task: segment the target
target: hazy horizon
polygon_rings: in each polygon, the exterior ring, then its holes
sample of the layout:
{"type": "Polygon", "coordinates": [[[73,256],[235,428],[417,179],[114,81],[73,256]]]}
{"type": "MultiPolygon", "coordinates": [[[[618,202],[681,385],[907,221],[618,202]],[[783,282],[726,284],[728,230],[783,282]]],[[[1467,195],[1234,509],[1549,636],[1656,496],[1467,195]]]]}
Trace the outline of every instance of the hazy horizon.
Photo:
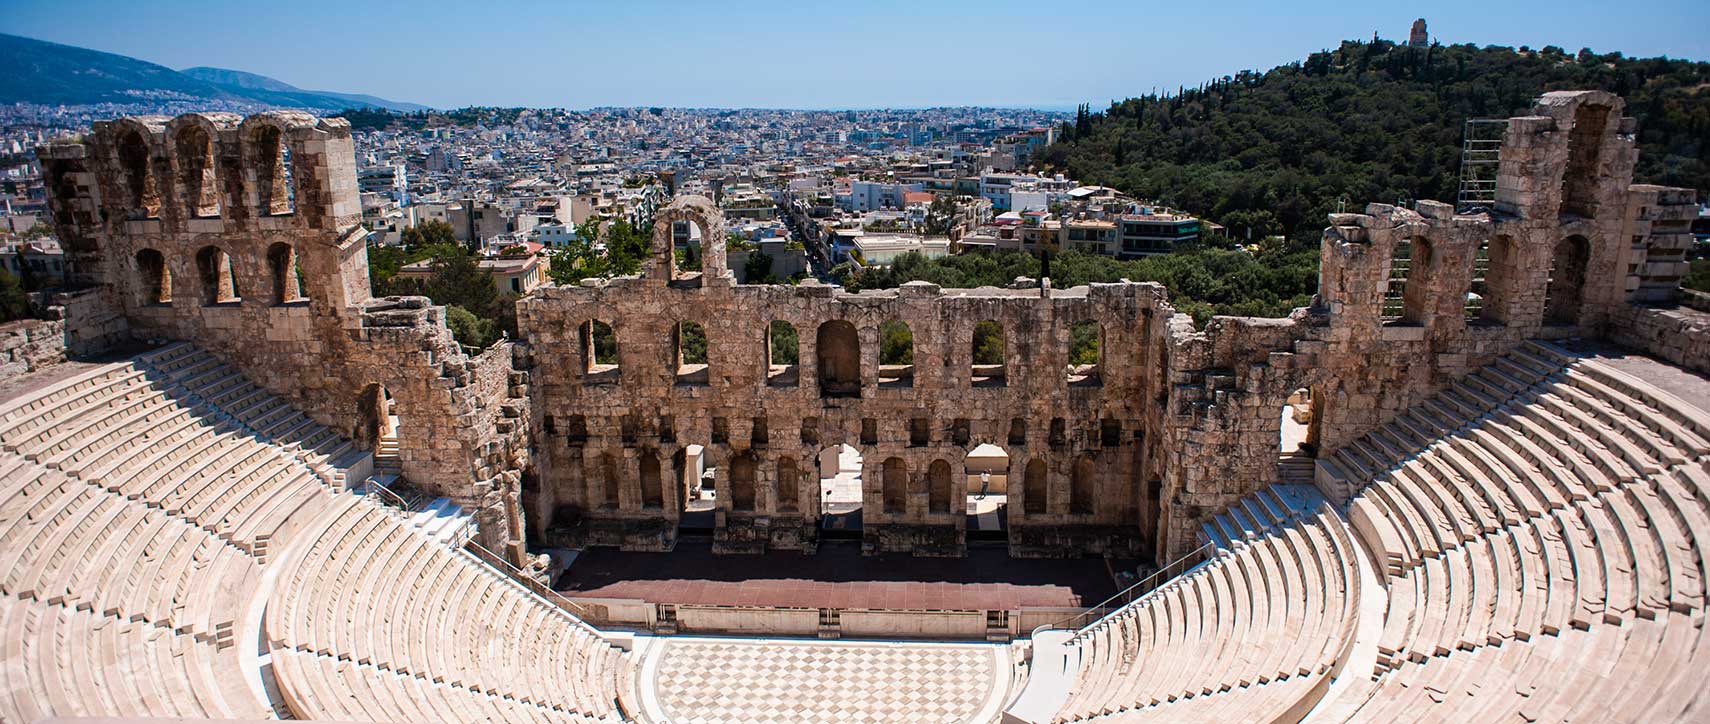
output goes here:
{"type": "MultiPolygon", "coordinates": [[[[1263,71],[1351,39],[1403,39],[1421,7],[1400,9],[1310,0],[1283,7],[1254,2],[1225,3],[1218,9],[1097,2],[1075,6],[1073,16],[1053,15],[1051,5],[1014,2],[884,2],[820,10],[802,3],[740,2],[712,5],[639,0],[626,3],[495,3],[475,11],[441,0],[385,8],[316,2],[274,5],[185,0],[146,4],[113,0],[15,0],[0,21],[0,32],[125,55],[177,69],[210,66],[264,75],[305,89],[367,94],[442,108],[473,106],[549,108],[644,107],[805,110],[873,110],[971,106],[1059,111],[1187,86],[1247,69],[1263,71]]],[[[1433,39],[1448,44],[1583,48],[1638,57],[1710,58],[1710,3],[1676,0],[1620,5],[1586,2],[1492,4],[1451,0],[1424,9],[1433,39]]]]}

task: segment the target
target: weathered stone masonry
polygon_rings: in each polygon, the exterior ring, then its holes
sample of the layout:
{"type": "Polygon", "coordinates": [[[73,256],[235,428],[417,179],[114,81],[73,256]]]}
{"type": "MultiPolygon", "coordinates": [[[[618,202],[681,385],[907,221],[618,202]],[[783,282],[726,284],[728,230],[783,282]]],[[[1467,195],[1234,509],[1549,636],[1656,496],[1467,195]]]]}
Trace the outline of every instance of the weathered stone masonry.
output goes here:
{"type": "Polygon", "coordinates": [[[964,456],[982,442],[1007,451],[1010,548],[1017,555],[1150,553],[1169,560],[1196,547],[1198,522],[1278,477],[1281,410],[1296,389],[1311,391],[1310,448],[1330,452],[1527,338],[1606,337],[1703,370],[1710,352],[1678,345],[1669,330],[1703,326],[1704,313],[1675,304],[1695,201],[1692,190],[1631,185],[1636,123],[1607,92],[1551,92],[1506,128],[1494,211],[1465,216],[1436,201],[1332,215],[1323,239],[1319,295],[1287,319],[1217,318],[1201,329],[1171,308],[1160,285],[1124,283],[1075,288],[942,290],[928,283],[854,295],[829,286],[737,286],[725,265],[723,218],[705,198],[680,197],[658,217],[652,254],[640,276],[541,289],[518,302],[521,338],[470,358],[449,337],[442,310],[419,298],[370,299],[349,129],[343,121],[290,113],[133,118],[98,125],[86,138],[42,148],[53,212],[78,292],[61,295],[74,354],[128,338],[194,340],[322,421],[364,439],[360,394],[382,383],[395,399],[405,476],[480,511],[483,541],[521,559],[522,541],[667,549],[673,545],[688,480],[674,461],[687,444],[702,445],[717,475],[716,545],[728,552],[814,548],[820,504],[815,460],[822,449],[848,442],[864,455],[864,535],[870,549],[953,556],[963,549],[964,456]],[[707,243],[701,273],[676,270],[669,251],[672,221],[698,224],[707,243]],[[915,337],[911,369],[879,368],[880,326],[905,322],[915,337]],[[1071,324],[1098,324],[1102,353],[1094,375],[1067,368],[1071,324]],[[1001,326],[1007,352],[1001,366],[973,365],[972,330],[983,319],[1001,326]],[[793,369],[770,364],[768,326],[775,319],[796,327],[799,362],[793,369]],[[681,322],[698,323],[709,341],[706,367],[681,363],[681,322]],[[617,365],[597,365],[590,349],[594,321],[614,330],[617,365]]]}

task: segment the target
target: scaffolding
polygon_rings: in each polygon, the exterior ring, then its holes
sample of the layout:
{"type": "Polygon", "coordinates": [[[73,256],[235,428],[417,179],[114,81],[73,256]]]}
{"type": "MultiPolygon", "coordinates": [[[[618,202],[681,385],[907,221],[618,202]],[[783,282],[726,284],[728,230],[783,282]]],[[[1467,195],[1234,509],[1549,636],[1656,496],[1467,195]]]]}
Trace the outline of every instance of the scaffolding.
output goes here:
{"type": "Polygon", "coordinates": [[[1470,119],[1465,122],[1456,209],[1456,213],[1467,214],[1492,211],[1495,203],[1501,144],[1508,122],[1501,119],[1470,119]]]}

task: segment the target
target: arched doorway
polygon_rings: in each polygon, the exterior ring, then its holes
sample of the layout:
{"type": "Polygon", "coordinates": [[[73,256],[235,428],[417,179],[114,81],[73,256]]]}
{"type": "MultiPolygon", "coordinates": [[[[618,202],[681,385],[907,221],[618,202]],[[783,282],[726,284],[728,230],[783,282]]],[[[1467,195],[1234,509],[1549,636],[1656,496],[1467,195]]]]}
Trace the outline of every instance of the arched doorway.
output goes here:
{"type": "Polygon", "coordinates": [[[844,443],[825,447],[817,457],[821,538],[860,540],[861,536],[863,511],[863,458],[858,450],[844,443]]]}
{"type": "Polygon", "coordinates": [[[1569,326],[1578,324],[1583,300],[1589,253],[1589,242],[1582,236],[1574,235],[1565,238],[1554,247],[1545,299],[1544,324],[1569,326]]]}
{"type": "MultiPolygon", "coordinates": [[[[401,474],[401,460],[398,440],[399,418],[394,400],[385,386],[377,382],[368,385],[359,393],[357,401],[357,423],[350,436],[359,448],[371,451],[374,456],[374,469],[377,477],[387,475],[395,477],[401,474]]],[[[391,481],[382,479],[383,484],[391,481]]]]}
{"type": "Polygon", "coordinates": [[[987,539],[996,542],[1007,541],[1009,455],[1004,449],[990,443],[982,443],[972,448],[966,455],[963,464],[964,470],[966,530],[969,541],[987,539]]]}

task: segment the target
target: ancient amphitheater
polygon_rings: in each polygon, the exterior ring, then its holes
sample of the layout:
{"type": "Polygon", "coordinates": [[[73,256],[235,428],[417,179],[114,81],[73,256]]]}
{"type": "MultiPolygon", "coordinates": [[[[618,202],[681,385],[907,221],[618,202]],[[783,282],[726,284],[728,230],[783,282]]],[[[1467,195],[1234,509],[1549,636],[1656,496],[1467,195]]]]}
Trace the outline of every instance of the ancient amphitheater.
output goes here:
{"type": "Polygon", "coordinates": [[[44,320],[6,328],[0,395],[1,721],[76,717],[374,721],[927,722],[1218,721],[1710,721],[1705,555],[1710,539],[1710,303],[1680,288],[1695,192],[1631,184],[1637,122],[1606,92],[1551,92],[1506,125],[1495,210],[1470,216],[1428,201],[1330,217],[1317,299],[1285,319],[1218,318],[1198,329],[1154,283],[948,291],[926,283],[854,295],[829,286],[738,286],[724,267],[722,217],[704,198],[680,197],[657,219],[654,257],[640,276],[543,289],[519,302],[520,336],[471,357],[452,341],[441,310],[418,298],[371,299],[348,125],[292,113],[122,118],[40,152],[72,275],[44,320]],[[968,477],[947,472],[978,444],[1007,454],[1006,544],[1012,560],[1085,554],[1150,558],[1163,570],[1101,606],[1045,613],[1007,606],[961,611],[927,600],[892,607],[606,606],[553,592],[533,551],[563,546],[667,552],[680,545],[690,443],[713,478],[712,547],[728,559],[780,550],[822,555],[816,455],[829,444],[860,451],[866,554],[968,556],[968,477]],[[701,273],[673,269],[669,247],[673,221],[697,223],[710,243],[701,273]],[[905,322],[916,340],[912,367],[877,364],[878,325],[905,322]],[[967,341],[980,320],[996,321],[1009,341],[1003,365],[973,365],[967,341]],[[868,640],[886,623],[975,627],[949,641],[868,640]],[[1091,367],[1066,364],[1070,328],[1097,324],[1102,358],[1091,367]],[[774,364],[766,331],[774,320],[802,329],[798,364],[774,364]],[[689,365],[678,348],[683,323],[705,327],[707,362],[689,365]],[[715,617],[749,622],[749,636],[691,636],[715,617]],[[1299,449],[1278,446],[1288,409],[1309,420],[1299,449]],[[592,343],[596,323],[614,331],[619,352],[602,363],[592,343]],[[402,478],[432,505],[416,506],[380,483],[402,478]]]}

